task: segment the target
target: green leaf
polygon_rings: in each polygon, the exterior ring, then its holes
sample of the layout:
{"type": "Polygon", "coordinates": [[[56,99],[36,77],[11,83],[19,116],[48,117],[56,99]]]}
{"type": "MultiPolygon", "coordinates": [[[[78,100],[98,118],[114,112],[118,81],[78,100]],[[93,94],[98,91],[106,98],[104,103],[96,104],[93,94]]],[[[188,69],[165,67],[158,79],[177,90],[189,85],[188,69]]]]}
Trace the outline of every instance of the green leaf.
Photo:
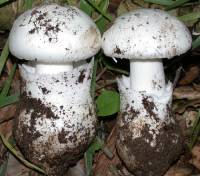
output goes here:
{"type": "Polygon", "coordinates": [[[106,18],[102,17],[97,21],[96,20],[96,25],[97,25],[101,33],[103,34],[104,31],[105,33],[106,25],[108,22],[108,20],[106,18]]]}
{"type": "Polygon", "coordinates": [[[9,162],[5,161],[0,167],[0,176],[6,176],[7,167],[7,163],[9,162]]]}
{"type": "MultiPolygon", "coordinates": [[[[106,28],[106,24],[109,22],[104,16],[100,15],[100,17],[96,20],[96,24],[101,32],[102,34],[104,32],[106,28]]],[[[106,12],[108,8],[109,4],[109,0],[103,0],[105,1],[101,1],[99,6],[102,11],[106,12]]]]}
{"type": "Polygon", "coordinates": [[[12,80],[14,76],[14,74],[16,70],[16,65],[15,63],[8,78],[6,81],[2,91],[1,90],[0,96],[7,96],[8,93],[11,85],[12,80]]]}
{"type": "Polygon", "coordinates": [[[194,123],[193,127],[191,131],[191,140],[189,144],[188,145],[188,146],[191,151],[196,142],[198,138],[200,131],[200,109],[197,116],[197,117],[194,123]]]}
{"type": "Polygon", "coordinates": [[[96,82],[96,75],[98,64],[98,60],[99,56],[98,58],[99,55],[97,55],[94,60],[94,63],[92,77],[90,91],[92,99],[94,100],[95,96],[96,82]]]}
{"type": "Polygon", "coordinates": [[[8,41],[7,41],[2,51],[0,58],[0,76],[1,74],[3,69],[6,62],[7,58],[9,54],[8,43],[8,41]]]}
{"type": "Polygon", "coordinates": [[[10,1],[8,0],[0,0],[0,5],[4,4],[5,3],[10,1]]]}
{"type": "Polygon", "coordinates": [[[120,108],[120,98],[119,93],[118,93],[114,91],[107,90],[103,90],[100,96],[99,95],[96,101],[97,105],[97,112],[98,116],[108,116],[114,114],[118,112],[120,108]]]}
{"type": "Polygon", "coordinates": [[[66,5],[76,6],[77,4],[77,0],[66,0],[64,1],[68,4],[66,5]]]}
{"type": "Polygon", "coordinates": [[[85,153],[85,160],[86,166],[87,176],[89,176],[93,173],[92,172],[93,158],[96,151],[100,150],[102,148],[103,144],[103,143],[97,136],[95,139],[88,149],[85,153]]]}
{"type": "Polygon", "coordinates": [[[89,4],[99,13],[103,16],[109,21],[112,21],[112,16],[103,11],[99,6],[92,1],[90,0],[86,0],[88,3],[89,4]]]}
{"type": "Polygon", "coordinates": [[[0,138],[1,136],[2,141],[9,151],[16,157],[25,165],[30,168],[35,170],[41,173],[45,174],[44,170],[42,170],[42,169],[38,167],[26,160],[21,156],[20,155],[15,149],[4,136],[0,133],[0,138]]]}
{"type": "Polygon", "coordinates": [[[174,8],[178,7],[192,0],[177,0],[172,3],[174,4],[169,5],[166,9],[166,10],[170,10],[174,8]]]}
{"type": "Polygon", "coordinates": [[[31,9],[33,4],[33,0],[25,0],[24,2],[25,8],[26,10],[31,9]]]}
{"type": "Polygon", "coordinates": [[[90,16],[92,16],[93,11],[94,13],[94,8],[87,2],[85,1],[87,0],[80,0],[80,9],[86,13],[90,16]]]}
{"type": "Polygon", "coordinates": [[[178,17],[180,20],[185,21],[189,21],[196,20],[200,18],[200,12],[191,12],[193,13],[189,13],[185,15],[178,17]]]}
{"type": "Polygon", "coordinates": [[[144,0],[145,2],[157,4],[161,5],[168,6],[172,5],[174,2],[175,1],[169,0],[144,0]]]}
{"type": "Polygon", "coordinates": [[[196,48],[200,47],[200,36],[199,36],[193,41],[192,45],[192,49],[196,49],[196,48]]]}
{"type": "Polygon", "coordinates": [[[8,105],[19,101],[19,97],[20,93],[19,92],[15,94],[10,96],[4,97],[1,96],[0,99],[0,108],[1,108],[8,105]]]}

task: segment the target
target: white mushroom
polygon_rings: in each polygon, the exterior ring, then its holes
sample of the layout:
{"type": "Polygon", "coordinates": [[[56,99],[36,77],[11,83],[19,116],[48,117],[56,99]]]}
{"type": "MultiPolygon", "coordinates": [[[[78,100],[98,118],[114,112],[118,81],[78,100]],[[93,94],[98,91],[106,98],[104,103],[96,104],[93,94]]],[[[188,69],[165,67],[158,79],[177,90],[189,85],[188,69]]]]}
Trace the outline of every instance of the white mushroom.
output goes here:
{"type": "Polygon", "coordinates": [[[104,53],[108,56],[113,57],[130,59],[130,77],[123,77],[117,80],[121,97],[121,113],[118,119],[118,128],[117,149],[120,156],[128,168],[138,176],[144,175],[153,176],[159,176],[163,174],[169,166],[180,153],[182,148],[182,141],[180,132],[172,116],[170,107],[172,96],[172,86],[170,82],[166,85],[162,61],[161,58],[171,58],[184,53],[190,49],[192,40],[190,33],[184,24],[174,17],[163,11],[156,9],[139,9],[127,13],[117,18],[112,26],[103,34],[102,41],[102,46],[104,53]]]}
{"type": "Polygon", "coordinates": [[[54,4],[37,7],[24,13],[17,18],[12,27],[9,38],[9,47],[12,54],[18,58],[28,60],[29,62],[20,66],[20,71],[22,79],[21,90],[21,98],[19,108],[19,113],[15,125],[15,137],[18,145],[27,159],[46,170],[47,175],[55,176],[63,175],[69,165],[76,163],[87,148],[95,135],[97,122],[95,112],[95,107],[90,92],[90,86],[91,82],[93,61],[88,64],[78,65],[73,69],[73,62],[80,61],[93,56],[99,51],[101,44],[101,36],[99,31],[94,22],[84,13],[75,7],[68,6],[62,7],[54,4]]]}
{"type": "Polygon", "coordinates": [[[11,30],[9,38],[9,48],[12,54],[18,58],[32,61],[36,62],[36,71],[39,73],[55,73],[73,69],[72,68],[72,62],[86,59],[94,55],[99,51],[100,45],[100,33],[97,28],[93,21],[86,14],[75,7],[68,6],[62,7],[54,4],[52,5],[46,5],[36,8],[27,11],[18,17],[15,21],[11,30]]]}

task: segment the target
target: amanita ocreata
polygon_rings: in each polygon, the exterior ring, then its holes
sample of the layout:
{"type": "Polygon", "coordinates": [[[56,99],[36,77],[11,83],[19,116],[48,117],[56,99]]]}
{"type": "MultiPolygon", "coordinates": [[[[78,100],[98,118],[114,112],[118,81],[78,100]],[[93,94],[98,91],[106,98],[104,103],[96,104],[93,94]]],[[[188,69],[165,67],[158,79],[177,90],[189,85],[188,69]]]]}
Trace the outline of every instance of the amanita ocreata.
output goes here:
{"type": "Polygon", "coordinates": [[[123,77],[118,79],[118,84],[121,97],[121,112],[118,119],[118,134],[116,147],[119,155],[129,170],[133,172],[137,176],[159,176],[163,175],[172,162],[179,156],[182,150],[182,138],[178,127],[171,112],[172,89],[172,85],[169,81],[166,85],[163,67],[161,59],[166,58],[170,59],[175,56],[183,54],[190,49],[192,40],[190,33],[184,24],[174,17],[163,11],[156,9],[139,9],[127,13],[117,18],[112,26],[103,34],[102,41],[102,47],[105,55],[112,57],[123,58],[130,59],[130,77],[123,77]]]}
{"type": "Polygon", "coordinates": [[[54,4],[37,7],[27,11],[18,17],[14,23],[9,36],[9,47],[12,54],[18,58],[28,60],[27,64],[20,65],[20,71],[22,80],[21,89],[21,98],[19,108],[19,115],[16,120],[14,134],[18,145],[26,158],[44,169],[48,175],[54,176],[63,175],[70,164],[74,164],[80,158],[87,148],[92,140],[95,134],[97,119],[96,121],[94,106],[90,93],[90,87],[92,72],[93,60],[88,64],[80,65],[73,69],[73,62],[83,60],[93,56],[99,51],[101,43],[101,35],[94,22],[86,14],[75,7],[67,6],[64,7],[54,4]]]}

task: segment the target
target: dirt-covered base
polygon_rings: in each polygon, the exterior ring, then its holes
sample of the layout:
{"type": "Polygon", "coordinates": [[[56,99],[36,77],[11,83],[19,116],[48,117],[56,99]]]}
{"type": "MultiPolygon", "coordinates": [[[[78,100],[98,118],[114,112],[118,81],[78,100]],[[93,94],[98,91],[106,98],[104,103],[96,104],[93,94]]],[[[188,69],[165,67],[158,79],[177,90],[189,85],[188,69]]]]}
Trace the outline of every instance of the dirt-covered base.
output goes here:
{"type": "MultiPolygon", "coordinates": [[[[130,123],[125,124],[125,122],[123,126],[118,127],[117,148],[118,153],[121,158],[127,167],[129,171],[131,171],[134,175],[139,176],[162,176],[167,170],[170,166],[178,157],[182,151],[182,139],[179,128],[174,122],[169,124],[163,123],[162,126],[155,135],[153,138],[153,135],[154,131],[151,131],[149,125],[144,125],[140,132],[141,136],[133,139],[132,133],[129,129],[131,121],[130,123]],[[123,140],[119,137],[120,134],[124,136],[123,140]],[[151,142],[154,141],[154,143],[151,142]]],[[[123,113],[120,118],[124,118],[123,113]]]]}
{"type": "MultiPolygon", "coordinates": [[[[15,120],[14,135],[17,143],[20,149],[24,155],[26,159],[27,159],[36,165],[42,168],[46,172],[48,176],[63,176],[71,165],[73,165],[83,156],[84,152],[87,148],[91,140],[89,135],[85,137],[87,141],[82,141],[81,147],[75,148],[73,150],[67,147],[67,139],[65,142],[65,134],[70,132],[61,131],[57,136],[56,132],[54,136],[49,135],[49,140],[44,143],[38,144],[39,147],[45,148],[43,152],[43,159],[41,159],[41,149],[38,148],[32,143],[36,140],[42,135],[37,131],[35,127],[36,121],[44,115],[50,119],[57,119],[58,117],[52,112],[50,108],[46,107],[39,99],[31,98],[26,95],[24,92],[21,96],[21,100],[19,104],[19,111],[24,111],[25,110],[27,114],[30,113],[31,117],[30,125],[28,125],[19,120],[19,116],[15,120]],[[52,151],[55,149],[52,142],[55,138],[59,140],[60,143],[66,143],[66,148],[62,152],[58,152],[52,151]],[[35,109],[31,114],[30,109],[35,109]],[[52,152],[52,154],[49,153],[52,152]]],[[[76,141],[76,135],[73,139],[72,136],[69,140],[76,141]]]]}

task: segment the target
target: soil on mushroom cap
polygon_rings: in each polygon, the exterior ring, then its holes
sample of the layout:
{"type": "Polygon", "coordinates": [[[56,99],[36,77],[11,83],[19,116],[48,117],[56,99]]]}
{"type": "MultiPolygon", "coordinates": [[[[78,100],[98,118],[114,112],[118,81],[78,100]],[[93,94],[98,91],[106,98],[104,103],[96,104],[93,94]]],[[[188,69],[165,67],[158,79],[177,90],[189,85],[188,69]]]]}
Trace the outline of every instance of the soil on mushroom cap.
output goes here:
{"type": "MultiPolygon", "coordinates": [[[[182,137],[179,129],[177,125],[173,123],[167,124],[163,123],[163,127],[159,129],[159,131],[156,137],[156,144],[157,145],[153,146],[149,143],[154,139],[151,133],[150,135],[150,130],[148,125],[145,125],[141,131],[141,137],[133,139],[131,135],[132,134],[128,127],[129,124],[126,124],[121,127],[118,127],[120,131],[120,134],[118,133],[117,139],[121,139],[119,138],[119,134],[124,135],[124,140],[117,140],[117,150],[120,156],[123,160],[129,170],[137,176],[160,176],[164,174],[167,170],[172,162],[179,156],[182,151],[182,137]],[[126,146],[127,152],[124,146],[126,146]]],[[[123,112],[121,116],[124,116],[123,112]]],[[[122,118],[124,117],[119,117],[122,118]]]]}

